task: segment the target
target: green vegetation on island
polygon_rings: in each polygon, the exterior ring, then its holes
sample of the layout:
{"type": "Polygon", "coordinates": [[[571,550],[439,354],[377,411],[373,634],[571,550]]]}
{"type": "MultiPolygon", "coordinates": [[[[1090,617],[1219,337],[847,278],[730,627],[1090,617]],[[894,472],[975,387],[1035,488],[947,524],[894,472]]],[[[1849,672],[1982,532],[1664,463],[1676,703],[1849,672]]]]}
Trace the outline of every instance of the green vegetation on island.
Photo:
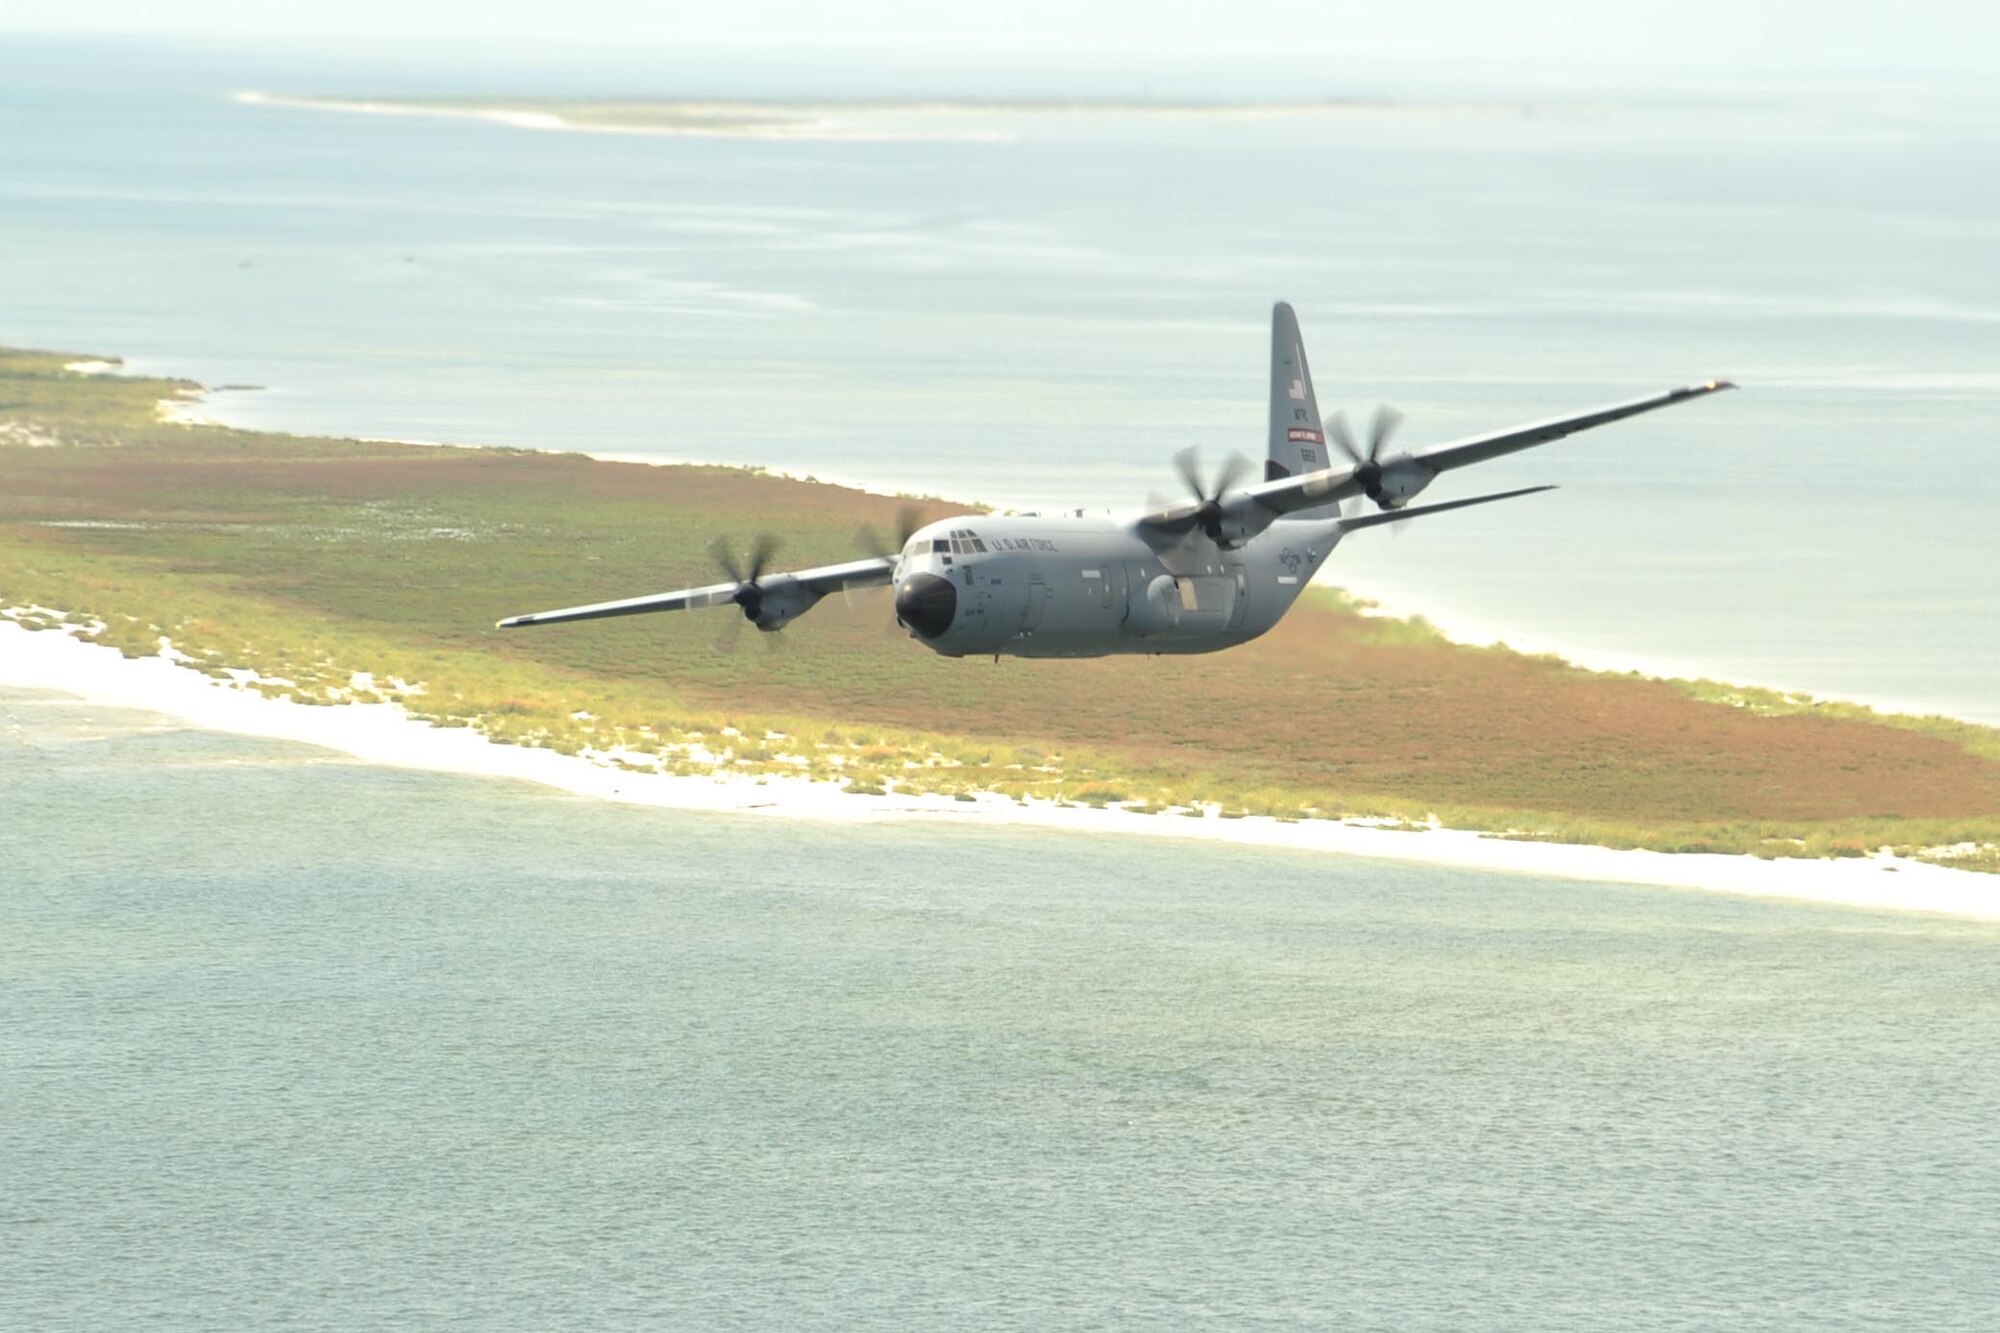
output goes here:
{"type": "Polygon", "coordinates": [[[166,420],[158,405],[199,395],[187,382],[65,370],[76,356],[0,351],[0,605],[29,627],[65,627],[139,656],[170,649],[212,674],[255,673],[248,687],[316,704],[394,699],[422,719],[648,771],[821,778],[856,792],[997,793],[1162,814],[1201,808],[1290,819],[1357,817],[1609,846],[1787,856],[1860,855],[1884,845],[1975,869],[2000,870],[2000,731],[1948,720],[1880,716],[1867,709],[1721,685],[1586,672],[1553,659],[1450,644],[1420,621],[1370,617],[1335,593],[1314,594],[1263,641],[1220,655],[1071,662],[946,660],[902,639],[882,593],[830,599],[779,637],[744,631],[734,653],[714,651],[726,612],[632,618],[505,634],[492,627],[501,614],[712,580],[711,537],[778,532],[787,562],[813,564],[850,557],[858,523],[891,530],[903,500],[745,470],[607,463],[572,455],[284,436],[166,420]]]}

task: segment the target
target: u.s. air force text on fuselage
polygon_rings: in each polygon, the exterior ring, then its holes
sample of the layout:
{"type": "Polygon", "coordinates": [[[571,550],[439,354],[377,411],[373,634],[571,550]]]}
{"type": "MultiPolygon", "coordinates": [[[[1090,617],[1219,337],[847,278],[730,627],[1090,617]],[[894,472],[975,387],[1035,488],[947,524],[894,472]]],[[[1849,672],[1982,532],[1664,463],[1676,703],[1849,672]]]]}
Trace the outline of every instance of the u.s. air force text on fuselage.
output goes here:
{"type": "Polygon", "coordinates": [[[1274,627],[1344,537],[1355,530],[1552,489],[1543,485],[1411,508],[1408,502],[1441,473],[1731,387],[1720,379],[1583,413],[1405,452],[1383,453],[1398,418],[1386,408],[1377,412],[1364,445],[1353,438],[1338,414],[1321,422],[1303,344],[1292,308],[1280,302],[1273,311],[1269,418],[1262,480],[1245,481],[1252,465],[1235,456],[1212,478],[1204,477],[1192,450],[1175,459],[1189,497],[1180,503],[1122,512],[1108,510],[953,517],[905,533],[901,548],[840,564],[792,572],[766,572],[773,541],[761,537],[746,568],[720,547],[725,583],[512,617],[501,628],[730,605],[760,630],[778,631],[835,591],[892,584],[898,623],[939,654],[1052,657],[1211,652],[1248,641],[1274,627]],[[1375,513],[1342,514],[1343,500],[1372,501],[1375,513]],[[1329,442],[1341,461],[1327,467],[1329,442]]]}

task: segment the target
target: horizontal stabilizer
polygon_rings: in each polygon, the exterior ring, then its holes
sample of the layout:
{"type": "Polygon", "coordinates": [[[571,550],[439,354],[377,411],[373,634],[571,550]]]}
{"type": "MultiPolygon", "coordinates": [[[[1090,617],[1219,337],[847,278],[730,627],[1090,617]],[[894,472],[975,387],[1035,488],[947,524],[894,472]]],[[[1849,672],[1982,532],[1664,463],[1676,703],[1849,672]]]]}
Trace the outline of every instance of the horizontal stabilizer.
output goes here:
{"type": "Polygon", "coordinates": [[[1387,510],[1352,518],[1342,518],[1339,523],[1343,533],[1363,528],[1399,522],[1405,519],[1419,517],[1556,489],[1555,485],[1541,485],[1453,501],[1396,510],[1387,510]]]}

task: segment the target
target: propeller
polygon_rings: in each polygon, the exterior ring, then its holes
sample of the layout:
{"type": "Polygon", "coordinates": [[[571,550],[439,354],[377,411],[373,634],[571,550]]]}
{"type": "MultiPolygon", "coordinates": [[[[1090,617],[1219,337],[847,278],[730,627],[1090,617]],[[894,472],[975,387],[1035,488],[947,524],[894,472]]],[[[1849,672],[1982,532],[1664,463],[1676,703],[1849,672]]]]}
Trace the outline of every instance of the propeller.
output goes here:
{"type": "MultiPolygon", "coordinates": [[[[854,533],[854,542],[865,552],[874,558],[894,563],[921,524],[921,513],[914,504],[904,504],[897,510],[896,527],[897,539],[893,548],[886,545],[872,525],[865,523],[858,526],[854,533]]],[[[841,591],[843,603],[850,608],[855,606],[855,587],[850,584],[843,584],[841,591]]],[[[879,590],[879,585],[870,585],[866,591],[873,592],[879,590]]]]}
{"type": "MultiPolygon", "coordinates": [[[[758,534],[752,545],[747,572],[737,560],[728,539],[718,536],[709,544],[709,553],[736,587],[727,599],[742,609],[743,619],[755,624],[761,615],[763,596],[760,580],[777,548],[776,539],[768,534],[758,534]]],[[[715,645],[718,651],[726,651],[734,647],[743,622],[731,617],[725,624],[715,645]]]]}
{"type": "Polygon", "coordinates": [[[1199,450],[1190,446],[1175,455],[1176,467],[1188,490],[1199,503],[1192,520],[1213,542],[1221,543],[1221,499],[1227,492],[1241,481],[1252,465],[1239,453],[1233,453],[1226,459],[1211,486],[1204,484],[1199,463],[1199,450]]]}
{"type": "Polygon", "coordinates": [[[1385,405],[1377,408],[1371,422],[1366,453],[1359,449],[1347,427],[1343,414],[1337,411],[1324,422],[1327,435],[1355,465],[1354,478],[1369,499],[1381,506],[1383,468],[1380,459],[1381,450],[1402,419],[1402,413],[1385,405]]]}
{"type": "Polygon", "coordinates": [[[893,548],[886,546],[871,525],[864,523],[855,530],[854,540],[866,553],[880,559],[893,560],[908,543],[920,524],[920,514],[915,505],[905,504],[899,508],[897,515],[897,540],[893,548]]]}

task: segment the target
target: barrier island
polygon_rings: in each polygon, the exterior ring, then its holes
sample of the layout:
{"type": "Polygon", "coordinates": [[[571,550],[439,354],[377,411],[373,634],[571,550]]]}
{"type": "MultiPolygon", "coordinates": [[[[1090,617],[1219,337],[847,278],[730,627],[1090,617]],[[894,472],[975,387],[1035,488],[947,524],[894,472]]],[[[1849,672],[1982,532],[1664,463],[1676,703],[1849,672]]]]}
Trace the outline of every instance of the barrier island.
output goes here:
{"type": "MultiPolygon", "coordinates": [[[[170,652],[192,669],[303,703],[395,702],[420,720],[646,772],[813,778],[865,799],[889,792],[1006,797],[1121,809],[1156,818],[1259,815],[1285,820],[1356,819],[1611,847],[1783,857],[1859,857],[1883,848],[1965,869],[2000,870],[2000,730],[1728,685],[1586,671],[1549,657],[1451,643],[1422,621],[1374,616],[1333,590],[1313,592],[1265,639],[1220,655],[1063,661],[943,659],[902,638],[883,593],[829,599],[781,636],[744,632],[732,652],[715,649],[724,611],[588,622],[538,634],[495,631],[499,615],[716,580],[707,545],[716,534],[778,533],[791,566],[852,558],[858,524],[892,532],[905,499],[741,469],[602,462],[581,455],[282,435],[201,424],[162,410],[200,397],[194,383],[121,374],[108,358],[0,350],[0,607],[22,626],[90,638],[137,657],[170,652]]],[[[964,508],[917,500],[926,519],[964,508]]]]}

